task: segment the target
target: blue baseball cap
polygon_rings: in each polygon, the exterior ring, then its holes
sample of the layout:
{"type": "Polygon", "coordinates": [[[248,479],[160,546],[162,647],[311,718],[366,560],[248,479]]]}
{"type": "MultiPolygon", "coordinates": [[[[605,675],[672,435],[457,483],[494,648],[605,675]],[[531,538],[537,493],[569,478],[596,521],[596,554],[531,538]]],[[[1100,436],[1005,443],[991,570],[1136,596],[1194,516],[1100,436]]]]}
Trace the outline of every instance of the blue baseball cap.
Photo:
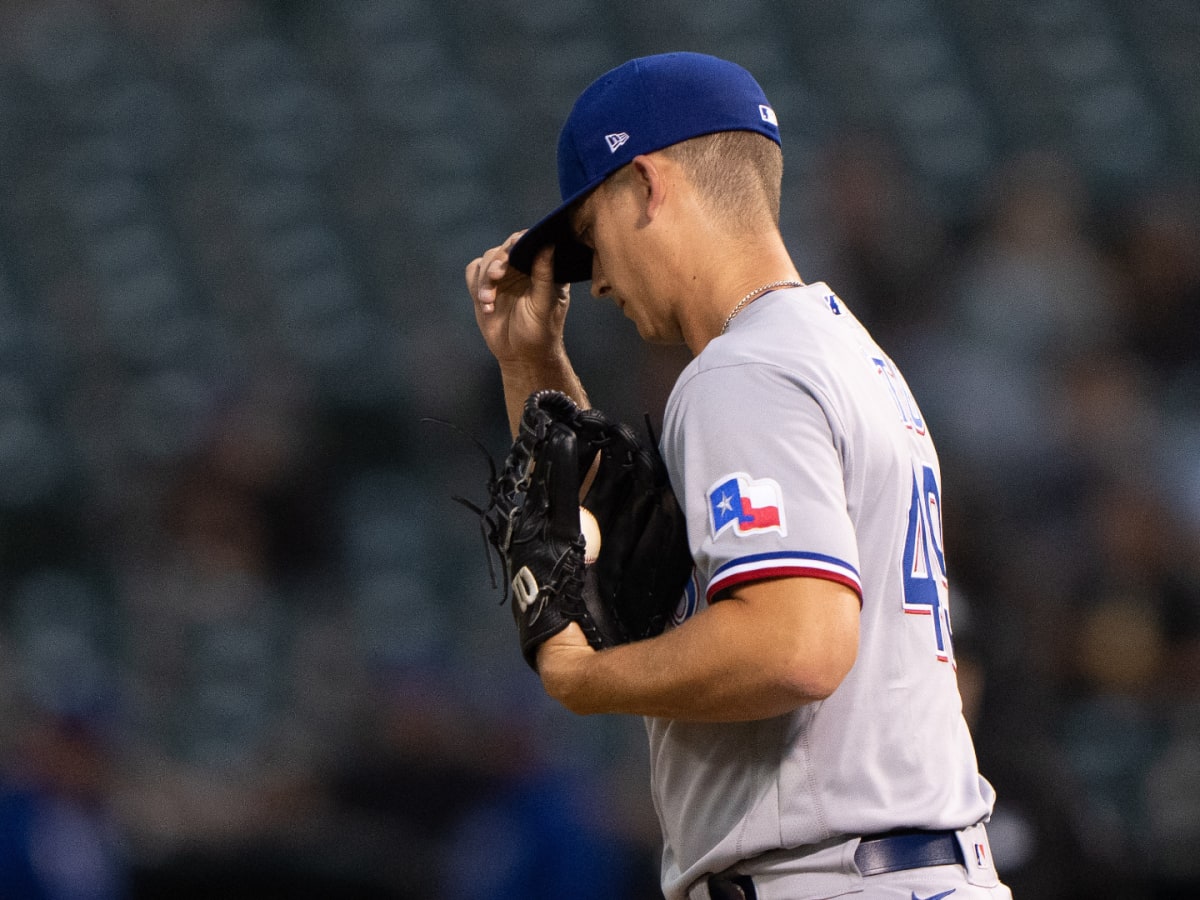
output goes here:
{"type": "Polygon", "coordinates": [[[560,133],[557,158],[561,205],[526,231],[509,252],[510,262],[527,275],[538,252],[549,243],[555,246],[555,280],[562,283],[590,280],[592,271],[592,251],[575,239],[568,216],[572,206],[635,157],[699,136],[726,131],[752,131],[781,143],[776,115],[755,78],[739,65],[708,55],[683,51],[633,59],[599,77],[579,96],[560,133]]]}

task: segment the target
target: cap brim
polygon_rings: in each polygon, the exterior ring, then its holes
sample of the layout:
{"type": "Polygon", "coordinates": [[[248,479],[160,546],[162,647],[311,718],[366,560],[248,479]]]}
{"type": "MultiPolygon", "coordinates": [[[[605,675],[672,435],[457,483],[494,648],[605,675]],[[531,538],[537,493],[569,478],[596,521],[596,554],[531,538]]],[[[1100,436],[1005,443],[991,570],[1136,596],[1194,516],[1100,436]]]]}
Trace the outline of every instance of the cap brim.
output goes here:
{"type": "Polygon", "coordinates": [[[534,260],[540,251],[549,244],[554,246],[554,280],[558,283],[570,283],[591,280],[593,251],[577,240],[571,227],[570,214],[573,207],[597,186],[599,182],[588,186],[563,202],[559,207],[529,228],[509,251],[509,262],[521,272],[530,275],[534,260]]]}

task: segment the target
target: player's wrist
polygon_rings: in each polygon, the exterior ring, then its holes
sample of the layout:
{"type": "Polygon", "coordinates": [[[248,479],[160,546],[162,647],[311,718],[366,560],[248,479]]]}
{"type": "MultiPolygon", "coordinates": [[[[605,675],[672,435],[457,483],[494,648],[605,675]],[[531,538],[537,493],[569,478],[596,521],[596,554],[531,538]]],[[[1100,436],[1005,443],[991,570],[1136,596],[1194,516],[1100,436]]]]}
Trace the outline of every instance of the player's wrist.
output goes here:
{"type": "Polygon", "coordinates": [[[592,648],[576,624],[542,644],[537,653],[537,670],[547,694],[571,712],[582,715],[600,711],[589,707],[585,689],[587,667],[598,651],[592,648]]]}
{"type": "Polygon", "coordinates": [[[538,377],[542,374],[573,370],[564,344],[560,341],[544,346],[506,354],[494,354],[503,375],[518,378],[538,377]]]}

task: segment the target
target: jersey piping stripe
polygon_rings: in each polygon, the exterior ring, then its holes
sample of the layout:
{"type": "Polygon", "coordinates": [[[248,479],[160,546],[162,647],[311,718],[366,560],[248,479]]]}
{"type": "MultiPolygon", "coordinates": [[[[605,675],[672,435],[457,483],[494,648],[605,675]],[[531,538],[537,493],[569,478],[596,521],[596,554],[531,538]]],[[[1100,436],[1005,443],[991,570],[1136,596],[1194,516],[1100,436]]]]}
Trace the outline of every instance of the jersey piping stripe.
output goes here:
{"type": "Polygon", "coordinates": [[[824,564],[839,568],[858,580],[859,573],[855,567],[839,558],[823,554],[788,551],[777,551],[748,555],[736,558],[720,566],[714,573],[714,578],[719,577],[728,569],[770,560],[802,560],[815,564],[824,564]]]}
{"type": "Polygon", "coordinates": [[[720,566],[710,581],[706,591],[706,599],[710,601],[719,592],[739,583],[777,577],[816,577],[841,583],[855,591],[861,599],[862,595],[861,583],[857,570],[852,566],[837,558],[815,554],[802,554],[786,552],[776,552],[741,557],[720,566]]]}

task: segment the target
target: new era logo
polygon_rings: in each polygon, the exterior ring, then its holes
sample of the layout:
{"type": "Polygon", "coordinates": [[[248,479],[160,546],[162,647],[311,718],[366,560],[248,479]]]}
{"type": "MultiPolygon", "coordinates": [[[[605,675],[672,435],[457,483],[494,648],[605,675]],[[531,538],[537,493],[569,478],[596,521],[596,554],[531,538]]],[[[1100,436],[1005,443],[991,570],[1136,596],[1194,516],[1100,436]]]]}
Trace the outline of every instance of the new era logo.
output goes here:
{"type": "Polygon", "coordinates": [[[774,126],[778,127],[778,121],[775,111],[770,107],[766,105],[759,105],[759,110],[762,120],[774,126]]]}
{"type": "Polygon", "coordinates": [[[604,136],[611,153],[615,153],[621,146],[629,140],[629,134],[622,132],[618,133],[612,133],[604,136]]]}

